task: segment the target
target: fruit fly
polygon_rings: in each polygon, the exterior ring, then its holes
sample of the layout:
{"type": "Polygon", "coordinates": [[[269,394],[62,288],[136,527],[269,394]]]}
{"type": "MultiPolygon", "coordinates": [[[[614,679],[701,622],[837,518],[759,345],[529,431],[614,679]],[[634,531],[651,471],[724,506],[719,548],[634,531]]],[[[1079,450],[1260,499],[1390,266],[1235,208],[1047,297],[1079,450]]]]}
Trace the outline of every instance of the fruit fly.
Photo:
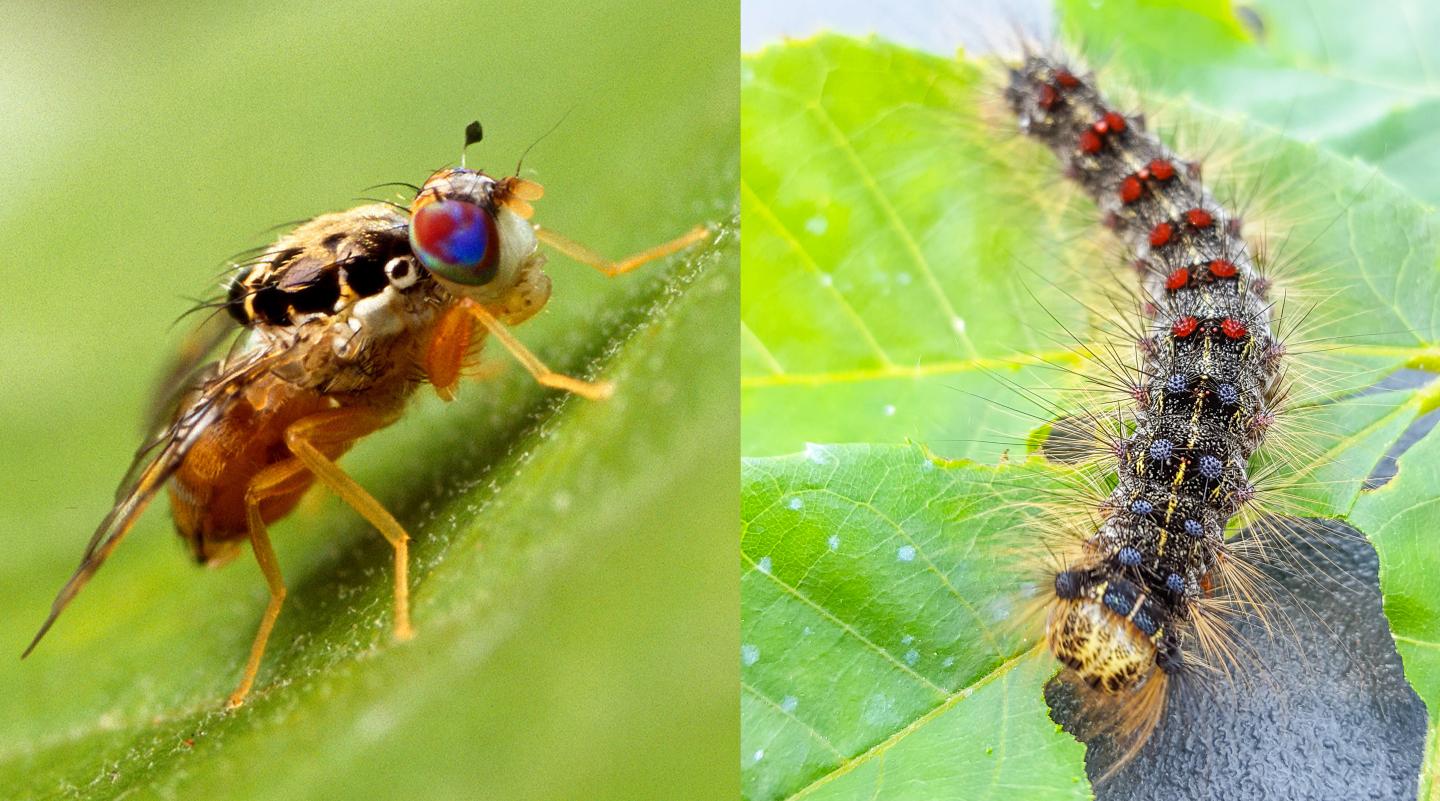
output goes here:
{"type": "MultiPolygon", "coordinates": [[[[498,179],[464,166],[439,170],[420,187],[408,207],[380,203],[316,217],[283,236],[257,258],[235,269],[222,306],[248,333],[225,357],[200,366],[222,338],[204,336],[179,359],[172,409],[138,452],[111,509],[94,533],[75,572],[60,591],[25,655],[32,651],[59,615],[119,544],[151,501],[167,484],[175,527],[199,564],[227,562],[248,543],[269,587],[269,598],[239,683],[227,701],[230,708],[242,704],[252,686],[287,590],[268,534],[268,525],[288,514],[317,480],[367,520],[394,548],[394,637],[401,641],[413,636],[408,599],[408,535],[403,526],[335,462],[358,440],[397,421],[410,397],[426,382],[444,399],[453,400],[465,362],[487,335],[500,342],[540,384],[597,401],[610,395],[612,386],[552,372],[509,331],[543,309],[552,292],[540,243],[610,276],[619,275],[704,240],[710,232],[701,225],[671,241],[615,262],[529,221],[543,187],[516,175],[498,179]]],[[[481,139],[478,123],[466,130],[466,147],[481,139]]]]}

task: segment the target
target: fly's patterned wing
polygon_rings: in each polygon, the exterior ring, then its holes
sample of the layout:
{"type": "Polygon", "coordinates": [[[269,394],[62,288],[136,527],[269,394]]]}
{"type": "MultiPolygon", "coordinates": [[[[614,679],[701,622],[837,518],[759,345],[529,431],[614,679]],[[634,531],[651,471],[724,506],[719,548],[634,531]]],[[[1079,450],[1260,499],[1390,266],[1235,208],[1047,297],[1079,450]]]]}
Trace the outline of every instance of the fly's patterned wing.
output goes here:
{"type": "Polygon", "coordinates": [[[245,387],[258,376],[275,367],[286,353],[256,349],[239,354],[233,361],[216,362],[194,386],[195,395],[179,406],[169,422],[144,444],[136,455],[117,492],[115,504],[96,529],[75,572],[57,594],[49,614],[22,656],[27,656],[45,635],[63,610],[128,533],[136,521],[179,466],[198,437],[229,408],[245,387]]]}
{"type": "Polygon", "coordinates": [[[232,339],[241,330],[228,315],[212,313],[188,334],[176,350],[155,384],[151,402],[144,420],[144,432],[149,438],[137,453],[135,461],[121,486],[126,486],[133,473],[143,462],[142,457],[158,444],[175,416],[182,398],[211,375],[216,363],[211,360],[215,351],[228,339],[232,339]]]}

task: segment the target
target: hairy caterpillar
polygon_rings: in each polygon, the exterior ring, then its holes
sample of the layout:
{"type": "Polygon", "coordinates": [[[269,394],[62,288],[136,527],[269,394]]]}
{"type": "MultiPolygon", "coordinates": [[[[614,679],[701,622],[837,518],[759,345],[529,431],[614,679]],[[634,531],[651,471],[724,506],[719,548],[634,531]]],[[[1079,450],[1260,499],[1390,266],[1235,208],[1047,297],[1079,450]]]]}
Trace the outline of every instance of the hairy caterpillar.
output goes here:
{"type": "Polygon", "coordinates": [[[1023,132],[1047,145],[1093,200],[1139,270],[1148,321],[1139,341],[1139,380],[1133,387],[1133,428],[1114,438],[1115,487],[1101,504],[1098,525],[1053,578],[1054,597],[1046,623],[1046,644],[1068,672],[1101,699],[1121,699],[1114,727],[1138,749],[1160,717],[1169,678],[1186,669],[1188,650],[1198,650],[1201,665],[1231,656],[1226,625],[1218,613],[1225,593],[1246,601],[1257,592],[1245,561],[1230,555],[1224,532],[1231,518],[1257,494],[1247,466],[1262,443],[1286,391],[1281,366],[1287,349],[1273,331],[1267,285],[1236,215],[1222,206],[1201,183],[1199,167],[1180,158],[1146,130],[1143,118],[1126,114],[1109,104],[1089,80],[1050,58],[1030,54],[1010,72],[1005,97],[1023,132]]]}
{"type": "MultiPolygon", "coordinates": [[[[822,37],[757,63],[759,98],[745,108],[757,125],[751,234],[747,278],[776,297],[747,318],[754,342],[777,357],[748,376],[768,418],[785,403],[803,410],[791,425],[805,440],[803,455],[751,464],[742,545],[747,556],[745,762],[752,797],[789,797],[821,784],[829,796],[901,797],[919,785],[955,797],[977,796],[971,776],[1005,788],[1003,756],[1021,754],[1034,789],[1046,772],[1037,749],[1010,746],[1022,726],[1033,726],[1073,757],[1075,740],[1050,728],[1052,720],[1084,743],[1085,770],[1093,781],[1123,746],[1080,721],[1038,633],[1031,599],[1084,559],[1116,484],[1114,444],[1134,434],[1137,391],[1151,384],[1137,345],[1152,325],[1125,259],[1091,203],[1032,138],[1018,135],[988,60],[928,58],[879,42],[822,37]],[[1033,665],[1049,705],[1012,714],[1039,686],[996,690],[1006,702],[961,697],[1017,664],[1033,665]],[[891,421],[904,419],[902,434],[933,449],[924,464],[825,442],[895,442],[891,421]],[[895,680],[830,670],[890,654],[895,680]],[[812,321],[837,306],[868,327],[863,343],[843,318],[823,328],[812,321]],[[837,636],[816,637],[816,609],[832,613],[837,636]],[[909,668],[936,686],[905,696],[909,668]],[[851,383],[817,383],[800,394],[799,380],[834,377],[851,383]],[[791,340],[759,310],[793,323],[791,340]],[[796,300],[811,286],[833,304],[796,300]],[[907,281],[933,268],[935,286],[907,281]],[[831,408],[856,419],[828,426],[831,408]]],[[[1405,251],[1425,230],[1384,177],[1257,120],[1158,92],[1141,103],[1107,86],[1120,110],[1147,109],[1168,148],[1205,161],[1207,188],[1227,211],[1250,219],[1245,232],[1276,303],[1266,313],[1294,382],[1245,477],[1257,496],[1226,525],[1227,540],[1205,606],[1226,640],[1210,654],[1178,623],[1183,669],[1130,692],[1091,691],[1116,715],[1145,708],[1147,690],[1165,706],[1136,758],[1095,790],[1102,798],[1402,797],[1413,797],[1425,712],[1402,675],[1375,576],[1374,528],[1350,513],[1371,468],[1420,398],[1405,399],[1372,377],[1391,373],[1408,352],[1372,333],[1426,329],[1424,314],[1388,316],[1387,276],[1432,264],[1405,251]],[[1247,567],[1258,571],[1254,604],[1220,580],[1247,567]],[[1355,686],[1384,672],[1399,693],[1355,686]],[[1407,734],[1388,760],[1382,747],[1400,721],[1407,734]],[[1315,517],[1356,522],[1323,533],[1315,517]],[[1305,517],[1292,537],[1289,515],[1305,517]]],[[[746,439],[757,455],[779,452],[772,427],[746,439]]],[[[1118,82],[1150,80],[1116,56],[1118,82]]],[[[1072,761],[1061,764],[1059,786],[1074,777],[1072,761]]]]}

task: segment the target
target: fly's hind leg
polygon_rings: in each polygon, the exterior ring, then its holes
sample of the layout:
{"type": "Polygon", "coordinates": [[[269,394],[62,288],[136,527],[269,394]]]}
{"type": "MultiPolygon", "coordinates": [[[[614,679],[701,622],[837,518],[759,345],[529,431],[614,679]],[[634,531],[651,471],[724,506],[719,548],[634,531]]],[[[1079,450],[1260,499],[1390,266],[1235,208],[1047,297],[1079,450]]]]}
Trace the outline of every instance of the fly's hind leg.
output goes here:
{"type": "Polygon", "coordinates": [[[325,451],[325,446],[343,446],[387,425],[395,419],[394,415],[365,408],[352,407],[326,411],[298,420],[287,428],[285,436],[287,445],[297,460],[322,483],[378,530],[394,548],[394,635],[397,640],[409,640],[413,635],[409,611],[408,584],[408,534],[400,523],[368,492],[343,471],[325,451]]]}
{"type": "Polygon", "coordinates": [[[388,424],[395,417],[365,409],[338,409],[315,414],[292,423],[286,430],[286,442],[294,457],[265,468],[253,477],[246,491],[245,501],[249,536],[255,556],[270,591],[270,599],[255,637],[242,679],[228,700],[228,708],[241,706],[252,687],[267,646],[268,640],[286,596],[286,589],[260,507],[264,499],[296,491],[296,481],[313,475],[376,527],[394,547],[396,571],[395,588],[395,636],[403,641],[413,635],[409,617],[408,590],[408,536],[401,525],[371,496],[338,467],[322,450],[323,446],[343,446],[388,424]]]}
{"type": "Polygon", "coordinates": [[[254,640],[241,681],[229,697],[227,705],[231,709],[240,706],[250,691],[256,676],[272,630],[286,596],[286,589],[259,505],[267,498],[294,491],[296,481],[303,478],[307,471],[304,465],[296,459],[288,459],[263,469],[252,478],[246,490],[245,501],[249,537],[255,557],[268,586],[270,598],[254,640]]]}

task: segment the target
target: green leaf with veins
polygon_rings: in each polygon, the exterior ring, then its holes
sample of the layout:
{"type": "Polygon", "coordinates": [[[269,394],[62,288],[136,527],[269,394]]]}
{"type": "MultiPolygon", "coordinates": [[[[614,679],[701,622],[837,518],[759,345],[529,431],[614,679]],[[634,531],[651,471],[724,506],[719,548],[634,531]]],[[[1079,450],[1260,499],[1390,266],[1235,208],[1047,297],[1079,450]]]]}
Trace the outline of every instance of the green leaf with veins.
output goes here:
{"type": "Polygon", "coordinates": [[[1014,576],[996,556],[996,536],[1024,525],[1027,509],[1012,502],[1064,472],[1040,463],[1002,469],[935,460],[913,446],[813,446],[805,455],[746,460],[742,468],[742,717],[742,759],[746,798],[906,797],[906,787],[922,782],[945,788],[964,788],[968,799],[1005,799],[1018,792],[1035,799],[1087,798],[1078,744],[1050,722],[1038,687],[1053,671],[1051,659],[1012,624],[1014,576]]]}
{"type": "Polygon", "coordinates": [[[1082,51],[1110,75],[1161,93],[1187,96],[1277,127],[1297,139],[1317,140],[1336,153],[1364,158],[1426,202],[1440,203],[1440,83],[1433,43],[1440,28],[1440,5],[1406,0],[1374,8],[1348,0],[1260,0],[1238,4],[1222,0],[1192,0],[1183,3],[1095,2],[1088,0],[1060,0],[1058,4],[1068,40],[1082,43],[1082,51]]]}
{"type": "MultiPolygon", "coordinates": [[[[1065,488],[1063,470],[1040,462],[985,467],[1026,458],[1049,420],[1075,407],[1051,405],[1083,372],[1100,375],[1094,344],[1116,337],[1114,303],[1134,305],[1134,275],[1120,267],[1088,201],[1074,198],[1048,150],[1013,136],[988,65],[921,54],[881,42],[827,36],[768,49],[744,62],[742,87],[742,445],[749,458],[743,467],[743,766],[746,797],[764,799],[867,792],[879,798],[930,797],[937,790],[985,793],[975,776],[1008,776],[1009,767],[998,744],[1010,737],[1033,738],[1025,797],[1085,795],[1078,749],[1046,718],[1040,692],[1053,668],[1018,641],[987,642],[969,613],[1002,608],[1017,590],[984,543],[1017,522],[1000,519],[1002,478],[1024,472],[1036,498],[1065,488]],[[961,462],[925,473],[925,460],[908,449],[830,447],[806,443],[899,443],[908,437],[961,462]]],[[[1427,206],[1367,166],[1290,139],[1272,127],[1150,96],[1151,125],[1165,136],[1198,132],[1212,143],[1245,144],[1231,174],[1206,173],[1222,202],[1265,194],[1286,212],[1269,222],[1269,267],[1277,280],[1275,323],[1292,350],[1297,395],[1267,453],[1286,489],[1287,510],[1348,519],[1364,499],[1362,481],[1413,420],[1435,404],[1428,388],[1355,392],[1397,368],[1434,366],[1440,297],[1435,220],[1427,206]]],[[[1382,549],[1387,582],[1402,572],[1429,587],[1419,559],[1395,559],[1382,549]]],[[[1416,685],[1436,678],[1411,671],[1416,685]]]]}

